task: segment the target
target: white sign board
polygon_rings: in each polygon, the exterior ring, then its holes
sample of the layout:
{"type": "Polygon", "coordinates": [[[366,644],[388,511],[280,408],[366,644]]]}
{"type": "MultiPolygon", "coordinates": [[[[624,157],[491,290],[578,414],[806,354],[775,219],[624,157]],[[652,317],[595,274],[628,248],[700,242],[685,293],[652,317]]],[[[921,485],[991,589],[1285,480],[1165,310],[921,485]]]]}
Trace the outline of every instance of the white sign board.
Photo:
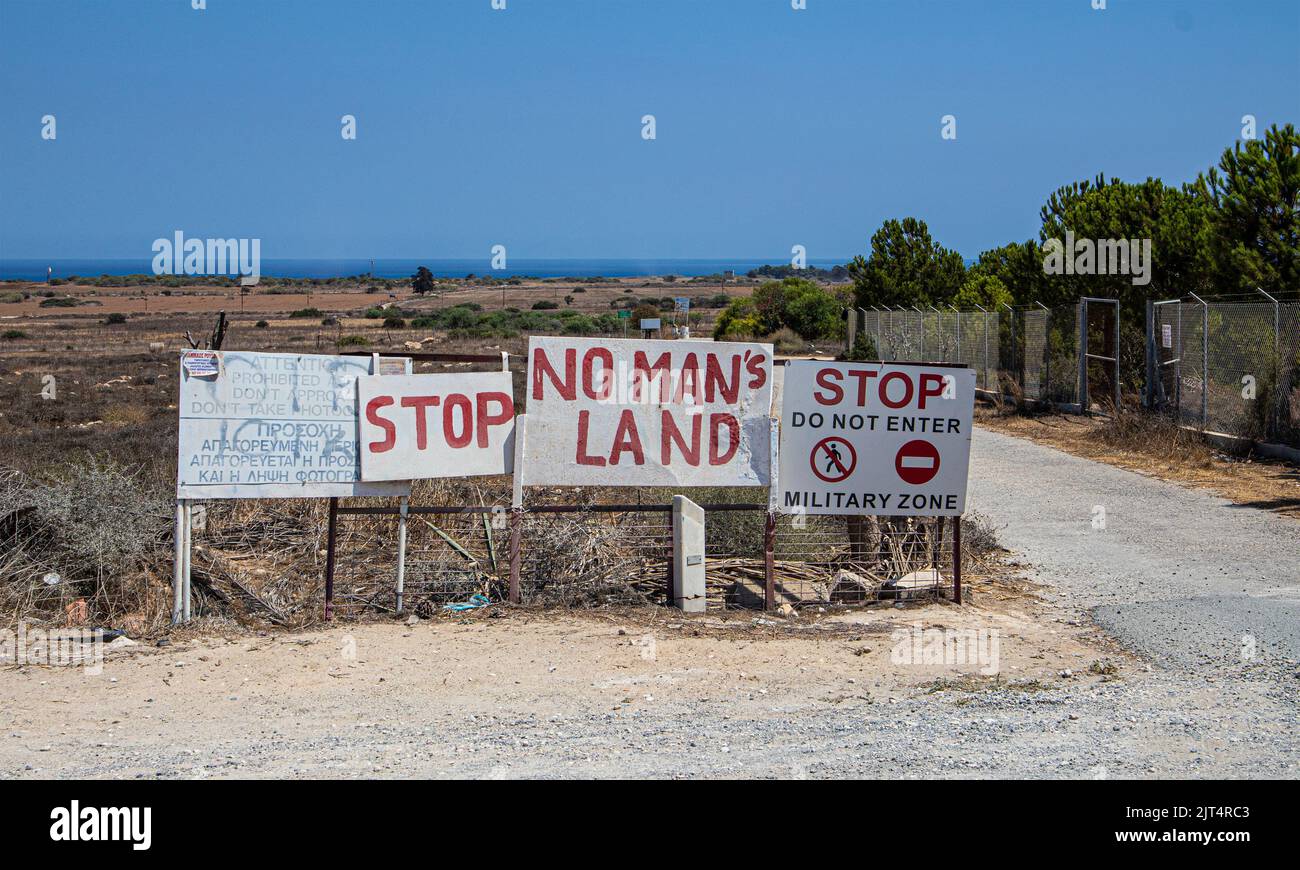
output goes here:
{"type": "Polygon", "coordinates": [[[360,413],[361,474],[364,481],[503,474],[513,470],[514,412],[511,375],[508,371],[360,377],[357,382],[360,413]]]}
{"type": "Polygon", "coordinates": [[[1162,348],[1171,349],[1173,344],[1172,337],[1172,324],[1162,324],[1161,328],[1162,344],[1162,348]]]}
{"type": "Polygon", "coordinates": [[[640,321],[640,328],[643,330],[648,330],[652,331],[661,329],[662,318],[642,318],[640,321]]]}
{"type": "Polygon", "coordinates": [[[767,486],[770,478],[769,416],[772,392],[772,346],[767,344],[687,341],[656,341],[532,336],[529,345],[527,406],[528,430],[524,446],[524,483],[531,485],[680,486],[767,486]]]}
{"type": "Polygon", "coordinates": [[[785,513],[923,516],[959,516],[964,512],[976,377],[973,369],[935,366],[829,362],[800,359],[785,366],[779,452],[779,509],[785,513]]]}
{"type": "Polygon", "coordinates": [[[193,351],[182,354],[180,373],[178,475],[178,499],[318,497],[364,495],[407,495],[410,487],[404,484],[362,484],[357,446],[356,378],[369,374],[371,358],[267,353],[193,351]]]}

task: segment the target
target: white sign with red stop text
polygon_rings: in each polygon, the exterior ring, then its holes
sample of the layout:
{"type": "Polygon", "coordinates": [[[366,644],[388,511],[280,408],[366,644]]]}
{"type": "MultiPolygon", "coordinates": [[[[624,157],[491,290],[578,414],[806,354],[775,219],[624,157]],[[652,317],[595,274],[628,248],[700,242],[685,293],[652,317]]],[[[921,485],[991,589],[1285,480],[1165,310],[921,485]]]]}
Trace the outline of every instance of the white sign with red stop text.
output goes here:
{"type": "Polygon", "coordinates": [[[803,360],[790,362],[785,369],[780,437],[779,504],[782,512],[807,514],[957,516],[964,512],[976,378],[974,369],[877,363],[843,363],[803,360]]]}
{"type": "Polygon", "coordinates": [[[440,477],[460,477],[511,473],[513,468],[514,410],[510,372],[485,372],[362,377],[357,379],[361,476],[364,481],[404,480],[440,477]]]}
{"type": "Polygon", "coordinates": [[[772,397],[772,346],[763,344],[690,341],[659,341],[531,336],[529,346],[527,415],[523,473],[525,484],[633,486],[766,486],[770,478],[770,413],[772,397]]]}

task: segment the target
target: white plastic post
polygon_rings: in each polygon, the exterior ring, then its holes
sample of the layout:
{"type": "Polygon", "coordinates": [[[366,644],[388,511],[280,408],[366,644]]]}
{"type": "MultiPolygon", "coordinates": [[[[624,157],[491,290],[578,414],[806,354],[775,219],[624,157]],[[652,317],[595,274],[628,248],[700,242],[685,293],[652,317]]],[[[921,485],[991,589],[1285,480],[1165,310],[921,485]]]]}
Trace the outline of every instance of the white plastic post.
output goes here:
{"type": "Polygon", "coordinates": [[[192,542],[192,506],[189,500],[182,501],[183,509],[183,533],[184,541],[183,564],[182,602],[183,618],[187,623],[192,616],[191,601],[191,564],[192,542]]]}
{"type": "Polygon", "coordinates": [[[400,614],[403,610],[405,563],[407,544],[407,522],[409,502],[409,497],[401,496],[399,504],[398,549],[397,560],[396,585],[396,611],[400,614]]]}
{"type": "Polygon", "coordinates": [[[682,495],[674,495],[672,507],[673,529],[673,571],[671,597],[674,605],[686,613],[703,613],[706,607],[705,570],[705,513],[702,507],[682,495]]]}
{"type": "Polygon", "coordinates": [[[174,531],[173,598],[171,624],[176,625],[182,621],[183,615],[183,585],[184,571],[185,535],[184,528],[185,522],[182,502],[178,498],[175,508],[174,531]]]}

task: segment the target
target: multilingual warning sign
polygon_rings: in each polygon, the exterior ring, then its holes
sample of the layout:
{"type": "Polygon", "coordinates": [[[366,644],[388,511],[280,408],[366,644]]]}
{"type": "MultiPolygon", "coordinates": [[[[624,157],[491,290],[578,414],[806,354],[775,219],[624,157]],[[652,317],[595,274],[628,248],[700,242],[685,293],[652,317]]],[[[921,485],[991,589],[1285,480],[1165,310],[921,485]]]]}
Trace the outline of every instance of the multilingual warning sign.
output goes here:
{"type": "Polygon", "coordinates": [[[180,373],[177,498],[192,499],[315,497],[409,494],[409,482],[363,482],[358,448],[357,379],[369,375],[373,360],[364,357],[241,352],[187,351],[181,357],[180,373]]]}
{"type": "Polygon", "coordinates": [[[957,516],[964,512],[975,389],[975,371],[969,368],[792,360],[784,369],[779,462],[779,506],[786,513],[957,516]]]}

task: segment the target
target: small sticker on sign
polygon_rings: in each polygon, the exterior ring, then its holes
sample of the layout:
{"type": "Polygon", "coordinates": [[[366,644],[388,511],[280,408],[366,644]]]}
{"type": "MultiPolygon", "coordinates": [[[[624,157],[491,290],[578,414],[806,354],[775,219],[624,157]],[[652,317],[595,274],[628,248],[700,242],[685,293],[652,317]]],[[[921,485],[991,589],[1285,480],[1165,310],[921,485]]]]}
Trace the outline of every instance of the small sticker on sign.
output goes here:
{"type": "Polygon", "coordinates": [[[218,375],[220,370],[220,363],[219,354],[214,351],[189,351],[183,355],[182,364],[185,371],[192,377],[214,377],[218,375]]]}

